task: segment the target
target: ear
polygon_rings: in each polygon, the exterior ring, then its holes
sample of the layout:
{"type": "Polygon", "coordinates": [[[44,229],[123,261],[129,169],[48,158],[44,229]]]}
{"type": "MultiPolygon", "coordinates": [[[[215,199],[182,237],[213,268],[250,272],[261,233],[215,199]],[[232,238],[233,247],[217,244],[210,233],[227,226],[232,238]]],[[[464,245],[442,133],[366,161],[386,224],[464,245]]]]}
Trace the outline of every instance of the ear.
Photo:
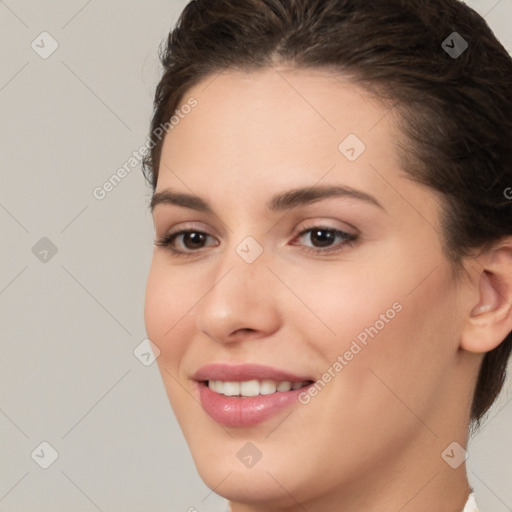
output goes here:
{"type": "Polygon", "coordinates": [[[512,236],[481,255],[476,261],[478,270],[475,284],[478,288],[478,302],[474,304],[465,324],[461,337],[461,348],[474,353],[484,353],[492,350],[500,344],[512,330],[512,236]]]}

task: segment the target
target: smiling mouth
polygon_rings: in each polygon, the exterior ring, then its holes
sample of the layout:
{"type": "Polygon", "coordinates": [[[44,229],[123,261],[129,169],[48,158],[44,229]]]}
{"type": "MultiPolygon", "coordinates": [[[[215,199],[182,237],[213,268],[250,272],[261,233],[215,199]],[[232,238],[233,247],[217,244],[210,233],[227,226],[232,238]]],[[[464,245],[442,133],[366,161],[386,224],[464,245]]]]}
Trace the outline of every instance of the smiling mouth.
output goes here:
{"type": "Polygon", "coordinates": [[[270,395],[278,393],[283,393],[304,388],[314,383],[312,380],[296,381],[277,381],[269,379],[259,380],[254,379],[246,381],[232,381],[210,380],[201,381],[203,385],[207,386],[211,390],[221,395],[229,397],[240,398],[270,395]]]}

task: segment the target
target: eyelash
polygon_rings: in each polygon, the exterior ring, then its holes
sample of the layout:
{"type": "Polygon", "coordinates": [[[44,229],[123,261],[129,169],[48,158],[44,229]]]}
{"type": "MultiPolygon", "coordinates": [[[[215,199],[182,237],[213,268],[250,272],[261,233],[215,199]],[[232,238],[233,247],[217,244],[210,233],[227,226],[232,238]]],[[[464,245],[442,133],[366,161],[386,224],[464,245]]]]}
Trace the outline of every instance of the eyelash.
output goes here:
{"type": "MultiPolygon", "coordinates": [[[[295,238],[300,237],[309,232],[318,231],[327,231],[333,233],[334,235],[342,238],[342,243],[332,247],[328,247],[327,249],[306,247],[303,252],[319,255],[334,252],[338,252],[342,250],[346,247],[351,247],[358,239],[358,235],[353,234],[327,226],[312,226],[301,231],[295,235],[295,238]]],[[[171,244],[178,236],[193,233],[203,234],[207,236],[211,236],[209,234],[199,230],[193,229],[188,230],[182,230],[174,233],[170,233],[159,238],[155,242],[155,246],[165,247],[173,254],[180,257],[184,256],[186,257],[196,255],[200,250],[195,250],[183,251],[173,248],[171,244]]]]}

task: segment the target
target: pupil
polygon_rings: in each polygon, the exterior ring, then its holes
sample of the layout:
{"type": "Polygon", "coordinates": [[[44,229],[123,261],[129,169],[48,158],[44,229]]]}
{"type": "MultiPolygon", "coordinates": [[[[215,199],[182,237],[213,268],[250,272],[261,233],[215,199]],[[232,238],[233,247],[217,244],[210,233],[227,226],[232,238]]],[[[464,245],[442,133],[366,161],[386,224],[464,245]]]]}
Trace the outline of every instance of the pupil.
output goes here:
{"type": "Polygon", "coordinates": [[[187,233],[184,237],[184,244],[187,248],[196,248],[197,246],[201,246],[201,243],[204,242],[203,237],[204,239],[204,234],[200,233],[187,233]],[[192,247],[190,247],[189,243],[187,242],[191,242],[192,247]]]}
{"type": "Polygon", "coordinates": [[[334,234],[330,231],[326,230],[316,230],[311,233],[312,237],[316,239],[319,243],[320,246],[328,246],[332,242],[334,238],[334,234]],[[323,232],[324,236],[321,235],[323,232]]]}

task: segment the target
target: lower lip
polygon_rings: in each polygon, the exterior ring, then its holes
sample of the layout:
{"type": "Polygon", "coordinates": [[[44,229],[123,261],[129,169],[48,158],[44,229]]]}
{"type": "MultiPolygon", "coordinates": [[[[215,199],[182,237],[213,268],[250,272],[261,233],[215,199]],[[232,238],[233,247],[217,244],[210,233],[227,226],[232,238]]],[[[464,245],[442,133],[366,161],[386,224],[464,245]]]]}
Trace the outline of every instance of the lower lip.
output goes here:
{"type": "Polygon", "coordinates": [[[250,427],[262,422],[275,415],[284,409],[294,404],[298,404],[298,396],[303,392],[307,390],[309,386],[305,386],[296,390],[292,390],[285,392],[278,392],[267,395],[259,395],[252,397],[230,397],[213,391],[203,382],[198,382],[201,403],[205,411],[219,424],[230,427],[250,427]]]}

